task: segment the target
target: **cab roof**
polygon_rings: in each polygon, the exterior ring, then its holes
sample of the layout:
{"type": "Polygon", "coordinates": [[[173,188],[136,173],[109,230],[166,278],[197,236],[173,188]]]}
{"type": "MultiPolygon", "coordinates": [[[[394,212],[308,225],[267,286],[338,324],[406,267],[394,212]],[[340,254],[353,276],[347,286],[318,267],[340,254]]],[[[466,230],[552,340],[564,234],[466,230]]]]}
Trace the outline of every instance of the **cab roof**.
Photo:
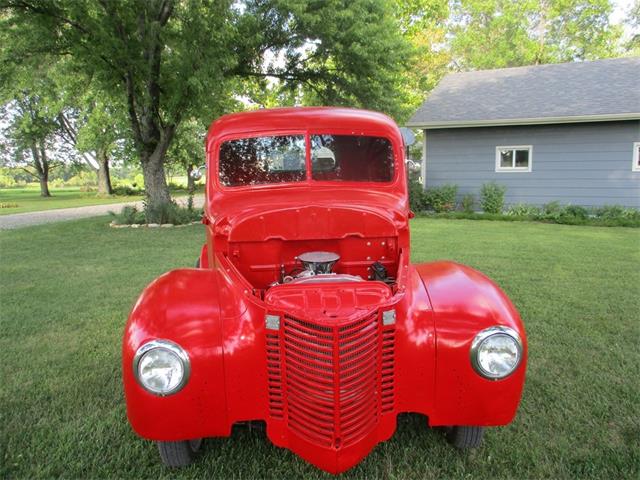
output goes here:
{"type": "Polygon", "coordinates": [[[207,150],[211,145],[212,140],[221,135],[228,135],[275,130],[302,130],[331,131],[332,129],[351,130],[355,133],[369,131],[388,132],[388,136],[393,136],[398,132],[396,123],[388,116],[378,112],[357,109],[336,107],[293,107],[287,108],[263,109],[225,115],[214,121],[209,128],[207,143],[207,150]]]}

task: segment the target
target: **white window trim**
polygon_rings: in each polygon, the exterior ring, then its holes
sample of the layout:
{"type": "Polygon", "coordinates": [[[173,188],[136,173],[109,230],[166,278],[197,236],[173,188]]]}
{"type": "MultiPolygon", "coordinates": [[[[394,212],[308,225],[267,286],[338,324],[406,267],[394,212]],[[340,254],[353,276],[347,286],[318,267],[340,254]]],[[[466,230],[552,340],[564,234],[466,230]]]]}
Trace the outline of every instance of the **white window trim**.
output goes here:
{"type": "MultiPolygon", "coordinates": [[[[515,145],[513,146],[496,146],[495,163],[495,172],[500,173],[513,172],[528,173],[532,171],[532,164],[533,150],[532,145],[515,145]],[[529,159],[527,167],[501,167],[500,162],[500,150],[528,150],[529,154],[529,159]]],[[[514,155],[514,163],[515,161],[515,153],[514,155]]]]}
{"type": "Polygon", "coordinates": [[[634,142],[633,144],[632,165],[632,171],[636,172],[640,172],[640,142],[634,142]]]}

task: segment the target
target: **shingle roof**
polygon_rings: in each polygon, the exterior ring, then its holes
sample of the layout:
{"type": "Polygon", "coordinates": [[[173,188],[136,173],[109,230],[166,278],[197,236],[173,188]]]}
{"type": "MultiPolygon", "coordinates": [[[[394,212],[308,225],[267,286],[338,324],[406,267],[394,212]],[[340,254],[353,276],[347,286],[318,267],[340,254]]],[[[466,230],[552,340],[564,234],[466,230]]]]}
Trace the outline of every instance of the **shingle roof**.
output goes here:
{"type": "Polygon", "coordinates": [[[494,125],[549,123],[559,123],[640,118],[640,57],[510,68],[449,74],[443,79],[409,121],[407,126],[435,128],[494,125]]]}

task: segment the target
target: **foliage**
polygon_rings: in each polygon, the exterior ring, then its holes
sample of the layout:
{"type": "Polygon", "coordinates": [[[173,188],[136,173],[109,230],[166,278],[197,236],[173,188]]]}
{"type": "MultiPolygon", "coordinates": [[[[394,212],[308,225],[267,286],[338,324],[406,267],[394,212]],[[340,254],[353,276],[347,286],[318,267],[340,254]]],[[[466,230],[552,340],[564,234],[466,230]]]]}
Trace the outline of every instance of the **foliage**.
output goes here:
{"type": "Polygon", "coordinates": [[[453,184],[447,184],[441,186],[429,188],[426,192],[425,196],[427,208],[431,209],[437,213],[455,210],[458,186],[453,184]]]}
{"type": "Polygon", "coordinates": [[[506,191],[506,187],[493,182],[489,182],[482,185],[480,194],[481,196],[481,203],[482,209],[485,213],[496,214],[501,213],[504,208],[504,198],[506,191]]]}
{"type": "Polygon", "coordinates": [[[136,206],[127,205],[123,207],[120,213],[109,212],[113,219],[114,223],[121,225],[142,224],[146,223],[146,219],[144,211],[139,210],[136,206]]]}
{"type": "MultiPolygon", "coordinates": [[[[526,324],[530,354],[525,388],[518,414],[509,426],[487,429],[483,448],[465,456],[446,444],[439,429],[429,429],[423,416],[400,416],[395,436],[376,447],[362,463],[340,479],[377,478],[455,479],[544,478],[616,479],[637,477],[638,455],[637,419],[640,415],[635,377],[640,369],[637,336],[640,305],[638,231],[528,223],[473,222],[415,218],[411,223],[412,262],[428,262],[444,258],[471,265],[494,279],[511,298],[526,324]]],[[[300,478],[318,480],[330,477],[284,449],[273,446],[262,432],[237,425],[229,438],[207,439],[193,467],[169,471],[160,464],[155,444],[136,437],[127,421],[121,385],[121,348],[123,324],[137,296],[153,278],[171,269],[192,267],[205,238],[203,226],[160,229],[106,229],[104,217],[2,232],[0,239],[0,324],[0,365],[3,380],[1,405],[3,454],[0,478],[68,478],[300,478]]]]}
{"type": "Polygon", "coordinates": [[[145,204],[145,223],[170,224],[181,225],[200,220],[202,217],[202,211],[193,208],[193,202],[191,201],[189,206],[185,207],[180,206],[173,202],[168,204],[154,205],[145,204]]]}
{"type": "Polygon", "coordinates": [[[610,227],[629,227],[640,228],[640,209],[617,206],[606,206],[590,210],[582,206],[570,205],[563,206],[556,202],[551,202],[542,208],[535,205],[523,204],[517,204],[509,207],[505,213],[450,212],[438,214],[423,213],[422,216],[433,216],[440,218],[503,221],[535,221],[571,225],[599,226],[610,227]]]}
{"type": "Polygon", "coordinates": [[[421,105],[427,92],[431,91],[448,71],[450,67],[451,57],[451,52],[447,45],[448,25],[450,10],[448,0],[392,0],[392,6],[399,25],[398,28],[411,47],[407,61],[407,67],[402,74],[400,104],[401,109],[396,119],[402,124],[421,105]]]}
{"type": "Polygon", "coordinates": [[[119,213],[109,212],[113,220],[116,224],[124,225],[139,224],[163,224],[184,225],[201,219],[202,215],[202,209],[198,210],[193,207],[193,200],[190,196],[186,207],[181,206],[174,202],[158,206],[152,206],[145,202],[142,210],[134,206],[125,206],[119,213]]]}
{"type": "Polygon", "coordinates": [[[0,16],[0,29],[13,32],[8,38],[7,60],[64,51],[75,69],[94,80],[96,87],[108,98],[119,98],[119,104],[126,109],[130,135],[145,176],[149,202],[157,205],[170,202],[164,167],[168,150],[181,123],[190,119],[202,120],[206,124],[215,116],[240,107],[236,96],[243,81],[267,83],[268,79],[279,79],[283,89],[302,92],[304,103],[360,106],[395,113],[398,103],[398,87],[407,44],[398,31],[387,2],[376,0],[335,0],[320,2],[277,0],[230,2],[224,0],[84,2],[74,0],[9,2],[0,16]]]}
{"type": "Polygon", "coordinates": [[[416,172],[409,172],[409,185],[408,183],[409,201],[410,207],[413,212],[418,212],[422,211],[426,209],[426,196],[423,185],[419,180],[419,174],[416,172]]]}
{"type": "Polygon", "coordinates": [[[0,174],[0,188],[9,188],[14,187],[18,184],[17,183],[13,177],[8,175],[0,174]]]}
{"type": "Polygon", "coordinates": [[[538,217],[541,213],[540,207],[533,205],[523,203],[520,203],[509,206],[505,214],[511,216],[525,217],[529,217],[533,218],[538,217]]]}
{"type": "Polygon", "coordinates": [[[611,0],[522,0],[518,1],[504,0],[455,0],[452,6],[452,17],[454,24],[451,46],[456,64],[465,69],[486,69],[583,60],[590,60],[615,56],[618,52],[617,44],[621,35],[621,27],[610,25],[609,18],[613,8],[611,0]]]}
{"type": "Polygon", "coordinates": [[[465,194],[462,198],[461,203],[461,207],[462,211],[466,213],[470,213],[474,211],[474,208],[476,200],[474,195],[470,193],[469,194],[465,194]]]}

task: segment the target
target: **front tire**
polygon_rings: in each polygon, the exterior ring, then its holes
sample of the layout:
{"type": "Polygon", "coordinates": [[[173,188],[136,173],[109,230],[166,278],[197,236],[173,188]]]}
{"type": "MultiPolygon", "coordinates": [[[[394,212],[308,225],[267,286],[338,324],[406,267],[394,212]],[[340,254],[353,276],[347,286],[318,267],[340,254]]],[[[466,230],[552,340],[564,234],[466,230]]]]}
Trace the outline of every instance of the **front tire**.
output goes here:
{"type": "Polygon", "coordinates": [[[448,428],[446,432],[446,437],[447,441],[457,448],[462,450],[476,448],[480,446],[483,438],[484,428],[476,426],[454,426],[448,428]]]}
{"type": "Polygon", "coordinates": [[[156,441],[162,462],[165,466],[173,468],[180,467],[184,467],[190,465],[193,461],[197,452],[200,448],[202,443],[202,439],[193,439],[195,440],[176,441],[170,442],[160,441],[156,441]]]}

